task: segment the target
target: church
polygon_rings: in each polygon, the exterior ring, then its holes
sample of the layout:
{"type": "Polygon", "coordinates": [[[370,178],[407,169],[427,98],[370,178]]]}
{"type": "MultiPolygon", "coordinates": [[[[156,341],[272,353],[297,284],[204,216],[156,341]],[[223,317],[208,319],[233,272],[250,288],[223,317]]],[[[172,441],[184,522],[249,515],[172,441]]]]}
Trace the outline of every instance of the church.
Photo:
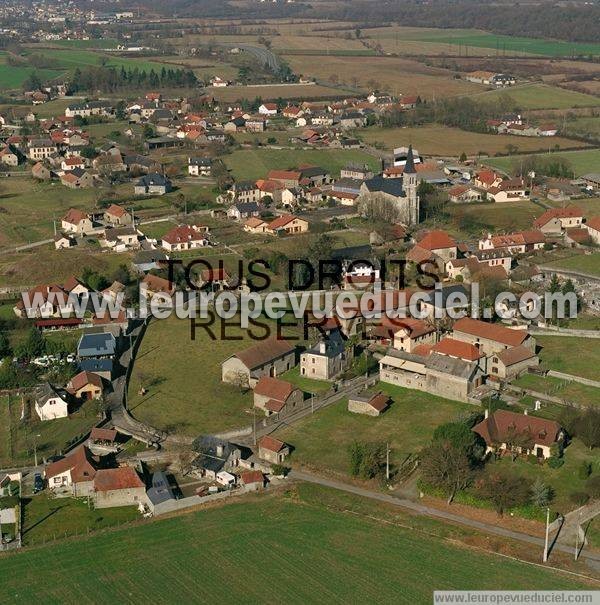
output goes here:
{"type": "Polygon", "coordinates": [[[409,146],[403,173],[401,178],[385,178],[380,175],[365,181],[361,185],[359,195],[356,201],[361,213],[367,217],[380,220],[384,220],[395,223],[402,223],[409,226],[419,223],[419,197],[417,191],[418,183],[412,146],[409,146]]]}

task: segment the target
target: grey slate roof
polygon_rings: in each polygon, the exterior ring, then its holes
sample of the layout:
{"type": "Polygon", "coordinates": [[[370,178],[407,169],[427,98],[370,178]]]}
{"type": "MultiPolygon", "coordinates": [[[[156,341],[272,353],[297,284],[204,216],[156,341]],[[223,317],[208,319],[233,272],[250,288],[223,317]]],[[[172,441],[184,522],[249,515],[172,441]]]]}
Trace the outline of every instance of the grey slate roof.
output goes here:
{"type": "Polygon", "coordinates": [[[377,176],[364,182],[369,192],[382,192],[397,197],[406,197],[403,187],[403,179],[389,178],[384,178],[380,176],[377,176]]]}
{"type": "Polygon", "coordinates": [[[115,354],[116,350],[116,343],[115,338],[111,333],[103,332],[104,333],[88,334],[84,334],[80,339],[78,346],[78,357],[94,357],[111,356],[115,354]]]}

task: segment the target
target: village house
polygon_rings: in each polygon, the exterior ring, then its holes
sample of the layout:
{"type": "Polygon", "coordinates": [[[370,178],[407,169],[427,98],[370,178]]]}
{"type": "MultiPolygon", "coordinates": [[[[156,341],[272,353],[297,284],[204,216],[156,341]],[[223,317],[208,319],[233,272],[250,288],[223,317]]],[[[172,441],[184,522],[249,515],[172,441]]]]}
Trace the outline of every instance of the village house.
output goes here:
{"type": "Polygon", "coordinates": [[[123,251],[137,249],[140,247],[140,235],[135,228],[128,226],[121,227],[107,227],[104,232],[103,236],[100,240],[101,246],[110,248],[118,252],[123,251]]]}
{"type": "Polygon", "coordinates": [[[228,441],[209,435],[202,435],[193,442],[193,450],[199,454],[192,463],[192,465],[202,477],[216,480],[219,473],[233,470],[238,467],[242,456],[239,447],[228,441]]]}
{"type": "Polygon", "coordinates": [[[507,275],[510,273],[512,265],[512,254],[508,248],[504,248],[498,247],[499,248],[485,249],[486,250],[478,249],[469,253],[469,259],[474,258],[480,264],[486,265],[490,267],[501,267],[504,271],[503,275],[507,275]]]}
{"type": "Polygon", "coordinates": [[[80,168],[76,167],[66,172],[60,176],[61,184],[69,188],[74,189],[88,188],[94,186],[94,178],[92,174],[80,168]]]}
{"type": "Polygon", "coordinates": [[[259,114],[267,116],[272,116],[277,115],[278,111],[277,103],[262,103],[258,109],[259,114]]]}
{"type": "Polygon", "coordinates": [[[264,233],[268,225],[268,223],[262,219],[257,217],[249,217],[244,223],[244,231],[251,233],[264,233]]]}
{"type": "Polygon", "coordinates": [[[209,158],[196,158],[188,157],[188,174],[192,176],[196,176],[209,177],[212,172],[212,160],[209,158]]]}
{"type": "Polygon", "coordinates": [[[258,457],[261,459],[273,464],[281,465],[290,452],[289,446],[277,439],[268,435],[266,435],[260,439],[258,443],[258,457]]]}
{"type": "Polygon", "coordinates": [[[553,208],[546,211],[539,217],[533,223],[534,228],[539,230],[545,234],[560,234],[567,229],[581,226],[583,221],[584,213],[579,207],[573,206],[569,206],[564,208],[553,208]]]}
{"type": "Polygon", "coordinates": [[[50,383],[46,382],[35,390],[35,410],[40,420],[44,421],[68,417],[68,402],[65,393],[53,387],[50,383]]]}
{"type": "Polygon", "coordinates": [[[527,329],[513,329],[501,325],[465,317],[455,322],[453,326],[452,335],[454,339],[459,340],[473,344],[483,352],[488,357],[511,347],[525,346],[535,352],[536,343],[534,338],[528,334],[527,329]]]}
{"type": "Polygon", "coordinates": [[[85,400],[100,399],[103,394],[103,383],[101,377],[91,372],[82,371],[69,380],[66,386],[66,390],[75,398],[81,400],[85,400]]]}
{"type": "Polygon", "coordinates": [[[479,171],[475,176],[474,185],[479,188],[486,190],[497,188],[503,180],[501,176],[496,173],[492,170],[488,169],[484,169],[479,171]]]}
{"type": "Polygon", "coordinates": [[[302,178],[302,173],[298,170],[269,170],[267,177],[268,180],[277,181],[281,182],[284,187],[298,187],[302,178]]]}
{"type": "Polygon", "coordinates": [[[265,229],[265,232],[275,235],[290,235],[309,232],[309,222],[294,215],[287,214],[278,217],[269,223],[265,229]]]}
{"type": "Polygon", "coordinates": [[[47,465],[44,470],[44,475],[49,489],[53,491],[58,491],[72,495],[74,497],[81,497],[93,494],[93,480],[97,471],[98,459],[92,456],[91,452],[87,447],[80,445],[69,453],[66,457],[47,465]]]}
{"type": "Polygon", "coordinates": [[[63,249],[67,249],[72,247],[76,245],[77,243],[75,238],[71,236],[59,233],[54,237],[54,245],[56,250],[63,249]]]}
{"type": "Polygon", "coordinates": [[[431,262],[436,264],[440,270],[445,270],[446,263],[458,257],[458,247],[456,242],[449,234],[442,230],[431,230],[424,235],[409,251],[406,256],[406,259],[415,263],[431,262]]]}
{"type": "Polygon", "coordinates": [[[81,236],[90,234],[94,229],[92,221],[89,217],[88,214],[78,209],[71,208],[61,220],[61,227],[64,232],[77,234],[81,236]]]}
{"type": "Polygon", "coordinates": [[[0,151],[0,164],[11,167],[16,167],[20,164],[23,159],[23,155],[18,148],[10,144],[6,144],[0,151]]]}
{"type": "Polygon", "coordinates": [[[251,217],[257,217],[260,215],[261,207],[257,202],[251,201],[253,202],[238,202],[234,204],[227,209],[227,217],[238,220],[247,219],[251,217]]]}
{"type": "Polygon", "coordinates": [[[483,200],[483,195],[481,191],[476,188],[471,186],[458,184],[450,188],[448,191],[449,200],[454,203],[463,203],[478,202],[483,200]]]}
{"type": "Polygon", "coordinates": [[[355,394],[349,396],[347,408],[349,412],[368,415],[376,417],[382,414],[389,406],[389,397],[385,394],[381,392],[376,393],[367,393],[363,395],[355,394]]]}
{"type": "Polygon", "coordinates": [[[50,139],[32,139],[28,145],[28,155],[29,159],[37,161],[44,160],[57,152],[57,145],[50,139]]]}
{"type": "Polygon", "coordinates": [[[533,455],[539,459],[547,459],[551,457],[556,446],[564,442],[566,435],[561,426],[555,421],[526,414],[521,414],[506,410],[496,410],[493,414],[489,415],[472,429],[476,433],[486,442],[486,453],[501,453],[510,452],[525,455],[533,455]]]}
{"type": "Polygon", "coordinates": [[[487,250],[501,248],[505,248],[512,254],[522,254],[528,252],[535,251],[543,248],[546,240],[544,234],[538,230],[528,230],[510,234],[498,235],[487,234],[487,237],[479,240],[478,245],[479,250],[487,250]]]}
{"type": "Polygon", "coordinates": [[[280,379],[268,376],[261,376],[255,386],[253,391],[254,401],[254,406],[264,411],[267,416],[275,413],[286,414],[293,410],[297,405],[302,403],[303,399],[303,392],[290,383],[280,379]]]}
{"type": "Polygon", "coordinates": [[[231,188],[224,194],[217,197],[217,201],[221,203],[257,203],[261,199],[262,193],[254,181],[241,181],[233,184],[231,188]]]}
{"type": "Polygon", "coordinates": [[[255,491],[259,490],[263,488],[265,483],[265,478],[263,474],[260,470],[248,470],[250,471],[245,471],[240,474],[240,484],[248,491],[255,491]]]}
{"type": "Polygon", "coordinates": [[[521,374],[525,372],[531,367],[539,366],[539,359],[534,350],[526,346],[521,345],[508,348],[492,355],[489,359],[488,367],[491,379],[510,380],[515,379],[521,374]]]}
{"type": "Polygon", "coordinates": [[[245,350],[231,356],[221,363],[222,381],[232,384],[253,387],[257,384],[261,376],[277,377],[296,365],[295,347],[284,339],[269,338],[245,350]]]}
{"type": "Polygon", "coordinates": [[[321,380],[331,380],[335,378],[349,367],[353,359],[353,347],[346,348],[345,343],[341,336],[339,329],[331,332],[328,336],[320,339],[316,344],[302,352],[300,359],[300,371],[301,375],[312,379],[321,380]]]}
{"type": "Polygon", "coordinates": [[[156,173],[151,173],[140,178],[134,187],[134,191],[135,195],[163,195],[171,191],[172,189],[171,181],[163,175],[156,173]]]}
{"type": "Polygon", "coordinates": [[[119,226],[130,226],[133,222],[133,216],[125,209],[123,207],[116,204],[111,204],[104,212],[104,221],[110,225],[119,226]]]}
{"type": "Polygon", "coordinates": [[[161,294],[169,297],[173,296],[175,289],[174,284],[168,280],[158,276],[148,273],[140,283],[140,294],[150,299],[156,294],[161,294]]]}
{"type": "Polygon", "coordinates": [[[63,159],[60,166],[62,171],[69,171],[75,168],[85,169],[86,165],[85,161],[83,158],[76,156],[72,156],[63,159]]]}
{"type": "Polygon", "coordinates": [[[180,225],[173,228],[164,235],[161,239],[161,244],[164,249],[171,252],[176,251],[189,250],[208,246],[210,242],[207,235],[207,232],[204,226],[188,225],[180,225]]]}
{"type": "Polygon", "coordinates": [[[135,469],[129,466],[123,466],[118,468],[101,469],[97,471],[93,479],[94,504],[95,508],[103,508],[132,505],[137,506],[146,500],[146,490],[144,482],[141,480],[135,469]]]}
{"type": "Polygon", "coordinates": [[[340,178],[342,179],[346,178],[351,179],[358,181],[364,181],[373,178],[374,174],[372,170],[366,164],[362,165],[356,164],[349,164],[340,170],[340,178]]]}
{"type": "Polygon", "coordinates": [[[50,169],[45,165],[41,162],[37,162],[31,169],[32,177],[38,180],[50,180],[52,177],[52,173],[50,169]]]}
{"type": "Polygon", "coordinates": [[[406,318],[390,318],[388,330],[392,335],[392,345],[394,349],[412,352],[418,345],[429,345],[434,344],[437,336],[435,328],[430,324],[422,320],[408,317],[406,318]]]}
{"type": "Polygon", "coordinates": [[[488,197],[492,198],[495,203],[511,202],[529,200],[530,193],[523,180],[523,179],[505,179],[496,187],[492,187],[488,188],[487,193],[488,197]]]}

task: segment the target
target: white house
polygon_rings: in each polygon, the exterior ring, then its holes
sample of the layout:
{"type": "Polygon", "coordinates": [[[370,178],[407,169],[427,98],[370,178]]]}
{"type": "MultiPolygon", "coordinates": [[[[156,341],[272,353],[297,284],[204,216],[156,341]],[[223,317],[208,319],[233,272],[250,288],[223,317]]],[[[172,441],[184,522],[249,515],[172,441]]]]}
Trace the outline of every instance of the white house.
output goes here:
{"type": "Polygon", "coordinates": [[[263,103],[258,110],[259,114],[269,116],[277,115],[278,111],[277,104],[275,103],[263,103]]]}
{"type": "Polygon", "coordinates": [[[68,403],[62,394],[48,383],[46,383],[37,389],[35,395],[35,409],[38,416],[42,421],[51,420],[59,418],[63,418],[68,416],[68,403]]]}

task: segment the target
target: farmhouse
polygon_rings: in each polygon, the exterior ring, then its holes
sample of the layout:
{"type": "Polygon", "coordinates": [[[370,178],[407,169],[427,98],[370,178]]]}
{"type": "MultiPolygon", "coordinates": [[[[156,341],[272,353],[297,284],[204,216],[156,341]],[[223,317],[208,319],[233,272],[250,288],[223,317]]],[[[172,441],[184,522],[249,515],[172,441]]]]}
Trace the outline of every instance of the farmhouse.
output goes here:
{"type": "Polygon", "coordinates": [[[276,413],[284,414],[290,411],[303,401],[303,394],[301,390],[295,387],[289,382],[276,378],[268,376],[261,376],[254,388],[254,406],[264,411],[267,416],[276,413]]]}
{"type": "Polygon", "coordinates": [[[517,413],[506,410],[497,410],[473,427],[473,431],[482,437],[486,444],[488,452],[512,452],[527,455],[533,455],[541,459],[546,459],[552,456],[553,448],[565,440],[565,433],[561,426],[555,421],[524,414],[517,413]]]}
{"type": "Polygon", "coordinates": [[[245,221],[244,226],[244,231],[251,233],[264,233],[268,225],[267,222],[257,217],[250,217],[245,221]]]}
{"type": "Polygon", "coordinates": [[[368,415],[371,416],[378,416],[384,412],[389,406],[389,397],[381,392],[373,394],[371,392],[364,395],[358,395],[358,394],[349,396],[348,405],[348,411],[355,413],[368,415]]]}
{"type": "Polygon", "coordinates": [[[50,139],[34,139],[29,142],[28,149],[28,157],[32,160],[38,161],[46,159],[57,152],[57,145],[50,139]]]}
{"type": "Polygon", "coordinates": [[[104,212],[104,220],[108,223],[115,226],[128,226],[133,223],[133,219],[131,214],[121,206],[115,204],[111,204],[104,212]]]}
{"type": "Polygon", "coordinates": [[[103,391],[103,387],[102,378],[95,373],[82,371],[70,379],[65,389],[73,396],[78,399],[84,400],[99,399],[102,397],[103,391]]]}
{"type": "Polygon", "coordinates": [[[505,179],[498,186],[489,188],[487,192],[488,196],[492,198],[497,203],[510,202],[528,200],[530,194],[529,190],[525,185],[523,179],[505,179]]]}
{"type": "Polygon", "coordinates": [[[289,235],[301,233],[306,233],[309,229],[309,224],[306,220],[290,214],[286,214],[278,217],[267,225],[264,231],[274,235],[289,235]]]}
{"type": "Polygon", "coordinates": [[[275,377],[296,366],[295,347],[283,339],[269,338],[243,351],[229,357],[221,364],[222,372],[222,381],[233,384],[244,384],[254,387],[258,382],[261,376],[268,376],[275,377]]]}
{"type": "Polygon", "coordinates": [[[257,202],[238,202],[229,207],[227,211],[227,217],[233,218],[237,220],[246,219],[252,217],[258,217],[260,213],[261,208],[257,202]]]}
{"type": "Polygon", "coordinates": [[[194,158],[190,157],[188,160],[188,174],[192,176],[200,176],[207,177],[211,175],[212,169],[212,160],[209,158],[194,158]]]}
{"type": "Polygon", "coordinates": [[[192,463],[192,466],[196,468],[201,476],[215,480],[218,474],[224,471],[232,470],[238,466],[241,458],[241,449],[230,442],[210,435],[204,435],[193,441],[193,450],[199,454],[192,463]]]}
{"type": "Polygon", "coordinates": [[[62,219],[61,224],[62,230],[68,233],[75,233],[81,235],[86,235],[92,232],[94,228],[92,222],[87,213],[80,210],[71,208],[62,219]]]}
{"type": "Polygon", "coordinates": [[[339,331],[335,330],[330,333],[328,337],[322,339],[314,345],[302,353],[300,359],[300,371],[302,376],[306,376],[312,379],[323,380],[331,380],[347,369],[351,363],[353,358],[353,347],[347,349],[339,331]]]}
{"type": "Polygon", "coordinates": [[[251,470],[240,473],[240,481],[241,485],[245,487],[249,491],[254,491],[262,489],[264,487],[265,479],[263,473],[259,470],[251,470]]]}
{"type": "Polygon", "coordinates": [[[168,280],[152,274],[147,274],[141,282],[140,285],[140,293],[149,298],[159,293],[169,296],[173,295],[175,291],[175,285],[168,280]]]}
{"type": "Polygon", "coordinates": [[[41,421],[45,421],[60,418],[64,418],[68,416],[68,403],[65,394],[54,388],[51,384],[46,382],[35,390],[35,409],[38,416],[41,421]]]}
{"type": "Polygon", "coordinates": [[[451,187],[448,191],[449,200],[454,203],[465,203],[482,201],[483,195],[481,191],[473,187],[459,184],[451,187]]]}
{"type": "Polygon", "coordinates": [[[80,168],[76,167],[62,174],[60,178],[62,184],[67,187],[73,189],[88,188],[94,186],[94,178],[92,174],[80,168]]]}
{"type": "Polygon", "coordinates": [[[290,452],[290,447],[283,442],[273,437],[266,435],[259,440],[258,445],[258,455],[260,459],[265,460],[273,464],[282,464],[290,452]]]}
{"type": "Polygon", "coordinates": [[[134,193],[137,195],[164,195],[172,190],[172,186],[170,180],[163,175],[156,173],[151,173],[140,178],[134,188],[134,193]]]}
{"type": "Polygon", "coordinates": [[[93,481],[94,502],[95,508],[105,508],[118,506],[137,505],[145,500],[146,491],[145,486],[135,470],[131,467],[127,466],[108,469],[101,469],[96,472],[93,481]]]}
{"type": "Polygon", "coordinates": [[[512,347],[525,346],[534,352],[536,343],[534,338],[522,329],[513,329],[500,325],[466,317],[455,322],[452,332],[452,337],[457,340],[461,340],[473,344],[483,352],[487,357],[512,347]]]}
{"type": "Polygon", "coordinates": [[[516,378],[530,367],[534,367],[539,365],[539,359],[533,350],[526,346],[521,345],[505,349],[493,355],[489,359],[489,371],[492,378],[497,378],[503,380],[510,380],[516,378]]]}

